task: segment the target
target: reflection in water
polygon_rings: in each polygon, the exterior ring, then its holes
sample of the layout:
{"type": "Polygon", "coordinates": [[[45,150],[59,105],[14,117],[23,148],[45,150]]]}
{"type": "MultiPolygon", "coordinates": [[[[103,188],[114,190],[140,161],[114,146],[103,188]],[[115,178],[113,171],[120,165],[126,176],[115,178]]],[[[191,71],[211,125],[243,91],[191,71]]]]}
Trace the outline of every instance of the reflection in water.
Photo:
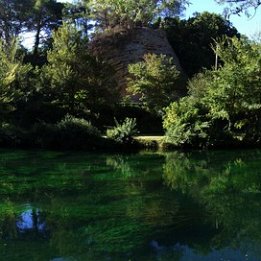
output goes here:
{"type": "Polygon", "coordinates": [[[48,232],[46,228],[46,224],[44,220],[44,217],[41,212],[37,209],[29,209],[26,205],[26,209],[20,213],[16,212],[15,208],[9,209],[5,213],[4,211],[1,213],[2,229],[0,230],[2,239],[15,239],[27,237],[41,238],[47,236],[48,232]]]}
{"type": "Polygon", "coordinates": [[[159,260],[176,260],[183,261],[187,260],[198,261],[223,260],[247,261],[256,261],[260,260],[260,259],[253,256],[254,255],[249,255],[247,251],[243,252],[239,250],[232,249],[230,248],[226,248],[219,250],[212,250],[211,252],[204,255],[197,253],[192,249],[189,246],[185,245],[176,244],[176,245],[172,247],[168,247],[160,246],[158,245],[154,246],[157,253],[157,256],[159,260]],[[174,259],[174,257],[178,257],[178,259],[174,259]]]}
{"type": "Polygon", "coordinates": [[[261,155],[260,151],[237,151],[221,152],[212,152],[170,153],[166,155],[166,162],[164,165],[164,171],[163,176],[167,185],[173,189],[177,189],[181,190],[185,193],[198,192],[203,190],[206,193],[218,194],[225,193],[261,193],[260,163],[261,155]]]}
{"type": "Polygon", "coordinates": [[[247,151],[237,151],[195,152],[185,153],[177,152],[162,154],[145,153],[130,155],[104,155],[77,153],[24,152],[2,151],[0,173],[0,251],[2,260],[50,260],[54,261],[83,260],[146,260],[212,261],[219,260],[256,261],[261,260],[261,222],[260,218],[261,196],[261,153],[258,149],[247,151]]]}
{"type": "MultiPolygon", "coordinates": [[[[173,153],[167,154],[163,174],[164,182],[173,190],[178,190],[196,200],[200,205],[205,207],[205,212],[209,213],[208,220],[220,231],[211,240],[211,247],[215,249],[222,249],[218,251],[214,250],[211,254],[226,256],[227,258],[234,257],[235,260],[258,260],[261,255],[261,218],[261,194],[260,151],[231,151],[229,152],[211,152],[173,153]],[[246,242],[251,242],[246,249],[246,242]],[[259,248],[254,247],[258,244],[259,248]]],[[[219,260],[217,256],[213,260],[219,260]]],[[[193,256],[193,260],[197,260],[193,256]]]]}
{"type": "Polygon", "coordinates": [[[21,233],[25,233],[28,231],[35,231],[38,233],[42,233],[42,234],[46,233],[46,224],[44,220],[41,220],[41,213],[39,209],[29,209],[21,213],[16,224],[16,225],[18,229],[21,233]]]}

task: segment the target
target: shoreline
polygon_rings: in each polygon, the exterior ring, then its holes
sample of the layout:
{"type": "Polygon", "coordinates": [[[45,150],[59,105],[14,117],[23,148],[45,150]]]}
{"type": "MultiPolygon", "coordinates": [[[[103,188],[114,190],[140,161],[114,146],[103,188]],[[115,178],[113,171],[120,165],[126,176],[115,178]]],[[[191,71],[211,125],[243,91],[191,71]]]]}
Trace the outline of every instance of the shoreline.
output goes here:
{"type": "Polygon", "coordinates": [[[261,149],[261,144],[257,144],[229,143],[210,146],[199,147],[186,145],[175,145],[164,141],[164,136],[147,136],[144,135],[140,136],[136,136],[128,143],[118,143],[104,136],[100,140],[96,145],[87,145],[83,147],[76,147],[56,146],[49,146],[46,144],[39,145],[35,143],[27,143],[24,141],[14,144],[1,144],[0,140],[0,149],[6,149],[39,150],[64,151],[72,151],[95,152],[130,152],[130,153],[142,151],[164,152],[179,151],[203,151],[226,150],[239,150],[243,149],[247,150],[252,149],[261,149]]]}

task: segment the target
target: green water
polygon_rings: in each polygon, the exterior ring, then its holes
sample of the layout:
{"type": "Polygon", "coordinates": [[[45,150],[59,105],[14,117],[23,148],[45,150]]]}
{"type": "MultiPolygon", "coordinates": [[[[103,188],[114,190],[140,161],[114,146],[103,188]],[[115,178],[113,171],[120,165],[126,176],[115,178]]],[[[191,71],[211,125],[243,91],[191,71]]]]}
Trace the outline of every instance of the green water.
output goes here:
{"type": "Polygon", "coordinates": [[[235,151],[154,153],[124,154],[101,154],[0,150],[0,260],[9,261],[50,260],[54,261],[103,260],[145,260],[213,261],[217,260],[254,261],[261,260],[261,150],[235,151]]]}

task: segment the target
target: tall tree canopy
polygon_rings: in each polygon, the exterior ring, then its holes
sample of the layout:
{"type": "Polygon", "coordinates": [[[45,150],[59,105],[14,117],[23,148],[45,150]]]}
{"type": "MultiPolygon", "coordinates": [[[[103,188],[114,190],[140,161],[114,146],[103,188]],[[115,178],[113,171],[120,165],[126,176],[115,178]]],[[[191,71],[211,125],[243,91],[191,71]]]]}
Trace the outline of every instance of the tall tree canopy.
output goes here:
{"type": "Polygon", "coordinates": [[[62,16],[63,4],[59,3],[58,4],[56,0],[32,0],[32,9],[30,17],[28,17],[27,26],[27,28],[31,31],[35,31],[34,54],[37,55],[40,42],[41,38],[41,33],[46,34],[50,36],[53,29],[57,29],[62,23],[62,16]]]}
{"type": "Polygon", "coordinates": [[[173,58],[168,58],[167,56],[161,55],[158,56],[154,54],[146,54],[143,59],[144,61],[129,65],[129,69],[130,77],[128,80],[128,91],[133,95],[138,95],[140,101],[143,107],[152,112],[158,113],[162,112],[162,108],[165,107],[180,96],[180,73],[177,69],[173,62],[173,58]]]}
{"type": "Polygon", "coordinates": [[[27,97],[26,90],[28,83],[28,75],[31,70],[32,69],[30,65],[24,65],[22,62],[22,57],[19,57],[18,52],[18,44],[17,40],[12,40],[9,46],[6,46],[0,38],[0,125],[10,111],[15,110],[15,104],[19,99],[27,97]]]}
{"type": "Polygon", "coordinates": [[[59,104],[73,114],[81,107],[92,109],[101,105],[108,104],[113,105],[117,102],[118,96],[117,88],[112,76],[113,72],[108,65],[91,56],[87,47],[87,38],[83,39],[79,31],[73,25],[63,24],[53,35],[53,49],[49,51],[47,57],[48,63],[42,70],[43,81],[42,86],[48,86],[46,89],[53,102],[59,104]]]}
{"type": "Polygon", "coordinates": [[[125,25],[129,26],[137,24],[142,25],[147,25],[160,16],[172,16],[181,12],[189,1],[185,0],[121,0],[91,0],[87,2],[87,6],[93,19],[97,21],[100,26],[104,28],[108,27],[112,27],[116,25],[125,25]]]}
{"type": "Polygon", "coordinates": [[[261,0],[215,0],[217,3],[222,4],[228,4],[228,8],[226,8],[226,11],[233,14],[238,14],[242,12],[244,12],[248,14],[248,10],[252,8],[253,8],[256,10],[261,4],[261,0]]]}
{"type": "Polygon", "coordinates": [[[20,34],[24,32],[35,32],[34,49],[35,56],[37,54],[39,45],[41,41],[41,36],[46,35],[50,36],[53,29],[55,29],[62,24],[62,11],[65,5],[54,0],[25,0],[27,1],[19,0],[0,0],[0,38],[9,46],[13,37],[16,37],[20,34]]]}
{"type": "Polygon", "coordinates": [[[234,26],[220,15],[214,13],[204,12],[202,13],[195,13],[194,16],[186,20],[181,20],[178,18],[166,18],[161,23],[162,28],[166,31],[169,42],[177,54],[181,58],[180,61],[181,65],[189,77],[201,71],[203,68],[210,69],[214,66],[215,60],[215,54],[210,46],[214,44],[214,40],[227,36],[231,37],[235,36],[239,37],[240,35],[234,26]]]}
{"type": "Polygon", "coordinates": [[[206,71],[203,75],[198,75],[189,83],[189,96],[181,99],[177,102],[173,103],[167,108],[164,123],[170,141],[176,144],[181,144],[201,146],[226,145],[231,144],[260,145],[261,141],[261,84],[260,77],[261,55],[261,44],[252,43],[244,39],[240,40],[236,38],[227,38],[217,44],[215,49],[223,65],[212,71],[206,71]]]}
{"type": "Polygon", "coordinates": [[[19,0],[0,0],[0,37],[2,41],[8,45],[10,45],[13,37],[16,37],[21,32],[24,27],[29,15],[31,7],[31,0],[27,1],[19,0]]]}

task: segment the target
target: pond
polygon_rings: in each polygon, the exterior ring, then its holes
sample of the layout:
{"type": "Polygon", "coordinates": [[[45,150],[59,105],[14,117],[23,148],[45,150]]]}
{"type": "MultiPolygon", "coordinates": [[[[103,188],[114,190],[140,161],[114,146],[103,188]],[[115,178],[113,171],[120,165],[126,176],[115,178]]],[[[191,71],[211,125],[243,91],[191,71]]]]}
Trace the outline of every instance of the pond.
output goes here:
{"type": "Polygon", "coordinates": [[[136,154],[102,154],[79,152],[63,152],[0,150],[0,260],[14,261],[43,260],[53,261],[104,260],[121,260],[132,261],[136,260],[207,261],[223,260],[248,261],[261,261],[261,150],[216,151],[206,152],[202,151],[161,153],[143,152],[136,154]]]}

